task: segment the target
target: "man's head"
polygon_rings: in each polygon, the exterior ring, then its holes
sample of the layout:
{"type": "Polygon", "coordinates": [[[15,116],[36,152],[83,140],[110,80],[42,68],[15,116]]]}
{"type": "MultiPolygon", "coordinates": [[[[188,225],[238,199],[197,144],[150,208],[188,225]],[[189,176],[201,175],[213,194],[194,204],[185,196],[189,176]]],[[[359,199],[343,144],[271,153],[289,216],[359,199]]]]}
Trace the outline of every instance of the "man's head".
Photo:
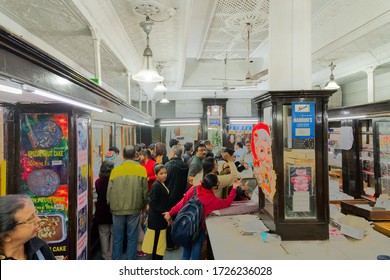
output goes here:
{"type": "Polygon", "coordinates": [[[182,155],[182,147],[179,145],[175,145],[171,147],[170,154],[171,152],[170,156],[174,158],[180,158],[182,155]]]}
{"type": "Polygon", "coordinates": [[[204,159],[206,155],[206,146],[203,144],[198,144],[195,148],[195,155],[201,159],[204,159]]]}
{"type": "Polygon", "coordinates": [[[205,140],[204,143],[206,147],[208,150],[212,150],[212,145],[210,140],[205,140]]]}
{"type": "Polygon", "coordinates": [[[137,154],[135,150],[134,146],[128,145],[130,146],[125,146],[123,150],[123,156],[125,160],[134,160],[136,158],[136,154],[137,154]]]}
{"type": "Polygon", "coordinates": [[[234,150],[241,149],[243,148],[243,146],[242,142],[238,142],[236,143],[234,148],[236,149],[234,150]]]}
{"type": "Polygon", "coordinates": [[[245,146],[246,146],[248,152],[251,152],[251,141],[250,140],[246,140],[245,142],[245,146]]]}
{"type": "Polygon", "coordinates": [[[187,152],[192,153],[193,151],[193,143],[189,142],[186,142],[184,145],[184,150],[187,152]]]}
{"type": "Polygon", "coordinates": [[[180,145],[178,140],[176,139],[170,139],[169,143],[169,147],[171,148],[175,145],[180,145]]]}

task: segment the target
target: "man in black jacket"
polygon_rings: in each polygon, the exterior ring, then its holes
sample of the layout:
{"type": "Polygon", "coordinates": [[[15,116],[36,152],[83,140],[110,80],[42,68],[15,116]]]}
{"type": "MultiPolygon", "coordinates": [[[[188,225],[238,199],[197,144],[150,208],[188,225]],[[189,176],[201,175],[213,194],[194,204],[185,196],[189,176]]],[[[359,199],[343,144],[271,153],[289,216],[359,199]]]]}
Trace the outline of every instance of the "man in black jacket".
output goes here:
{"type": "MultiPolygon", "coordinates": [[[[170,154],[170,160],[166,164],[167,174],[167,178],[165,183],[169,190],[169,196],[170,208],[178,203],[183,197],[187,189],[187,184],[188,168],[181,158],[182,154],[182,147],[179,145],[175,145],[171,147],[170,154]]],[[[170,234],[170,226],[167,230],[167,250],[172,250],[174,247],[171,241],[170,234]]]]}

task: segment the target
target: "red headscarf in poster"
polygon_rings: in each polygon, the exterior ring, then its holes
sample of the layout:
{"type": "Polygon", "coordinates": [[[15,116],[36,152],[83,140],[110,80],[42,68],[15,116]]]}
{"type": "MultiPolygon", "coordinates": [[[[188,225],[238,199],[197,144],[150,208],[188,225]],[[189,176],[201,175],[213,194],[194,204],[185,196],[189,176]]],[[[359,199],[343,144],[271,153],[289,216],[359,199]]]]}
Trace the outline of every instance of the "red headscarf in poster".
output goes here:
{"type": "Polygon", "coordinates": [[[253,127],[252,132],[251,147],[254,159],[254,173],[258,183],[258,186],[260,186],[266,198],[272,201],[276,190],[276,174],[273,168],[272,153],[272,143],[270,135],[270,130],[268,125],[260,122],[253,127]]]}

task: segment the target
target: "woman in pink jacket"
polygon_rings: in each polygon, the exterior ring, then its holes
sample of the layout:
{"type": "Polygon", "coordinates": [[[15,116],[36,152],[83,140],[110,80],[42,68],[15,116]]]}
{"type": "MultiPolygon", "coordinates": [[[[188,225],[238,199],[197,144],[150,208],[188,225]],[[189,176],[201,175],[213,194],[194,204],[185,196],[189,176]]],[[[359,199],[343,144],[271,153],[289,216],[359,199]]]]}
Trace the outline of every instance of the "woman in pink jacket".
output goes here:
{"type": "Polygon", "coordinates": [[[194,260],[199,260],[201,255],[201,250],[202,246],[205,236],[205,222],[204,224],[205,217],[213,211],[228,207],[230,206],[235,197],[237,188],[240,184],[242,180],[235,180],[233,183],[233,188],[229,195],[226,199],[221,199],[216,197],[212,189],[218,189],[219,183],[217,175],[210,173],[205,176],[200,184],[189,189],[185,194],[182,200],[180,201],[168,212],[163,213],[166,220],[170,223],[172,222],[171,216],[176,215],[193,195],[194,193],[194,188],[197,188],[197,194],[198,198],[203,205],[202,221],[203,225],[203,229],[198,239],[193,243],[191,247],[184,247],[182,259],[187,260],[191,259],[194,260]]]}

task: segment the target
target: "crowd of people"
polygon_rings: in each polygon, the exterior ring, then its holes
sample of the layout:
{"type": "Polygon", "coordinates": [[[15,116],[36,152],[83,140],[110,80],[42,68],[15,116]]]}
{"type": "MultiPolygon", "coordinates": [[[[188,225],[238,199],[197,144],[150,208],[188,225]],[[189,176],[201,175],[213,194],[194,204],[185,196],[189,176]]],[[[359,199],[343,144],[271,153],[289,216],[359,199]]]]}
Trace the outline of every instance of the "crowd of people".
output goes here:
{"type": "MultiPolygon", "coordinates": [[[[241,155],[238,159],[232,149],[222,149],[213,153],[210,140],[201,141],[194,147],[193,143],[187,142],[182,146],[177,139],[170,139],[168,157],[165,143],[159,142],[148,145],[140,144],[123,147],[122,155],[117,147],[111,147],[105,154],[105,158],[100,168],[99,177],[95,182],[95,190],[97,194],[96,209],[93,220],[98,226],[100,244],[103,259],[108,260],[128,259],[133,260],[141,256],[149,255],[156,260],[163,259],[166,250],[178,249],[170,235],[170,225],[178,212],[193,194],[196,187],[198,197],[204,207],[203,220],[211,212],[231,205],[232,201],[239,198],[239,193],[245,192],[245,186],[241,186],[240,171],[249,169],[252,163],[250,145],[244,150],[238,151],[241,155]]],[[[55,259],[47,244],[41,239],[37,235],[40,220],[30,198],[21,194],[0,197],[0,217],[1,221],[0,244],[0,259],[55,259]]],[[[183,259],[200,259],[206,232],[204,227],[202,233],[193,245],[183,250],[183,259]]]]}
{"type": "MultiPolygon", "coordinates": [[[[253,164],[250,144],[246,143],[245,150],[241,143],[237,146],[238,158],[233,149],[225,148],[213,152],[210,140],[201,141],[194,147],[193,143],[187,142],[182,146],[177,139],[170,139],[169,144],[169,156],[165,144],[161,142],[153,143],[148,146],[142,143],[132,146],[128,146],[123,149],[122,162],[118,162],[119,154],[115,147],[110,148],[102,165],[101,174],[106,170],[108,162],[112,162],[115,166],[112,170],[108,180],[100,178],[96,181],[96,190],[98,194],[98,200],[95,221],[99,223],[99,233],[103,259],[122,259],[124,239],[127,240],[125,258],[132,259],[147,255],[156,260],[162,259],[166,251],[178,249],[171,238],[170,225],[178,212],[193,194],[193,187],[197,187],[199,199],[205,206],[203,218],[213,211],[221,208],[230,206],[234,199],[241,199],[246,187],[241,185],[241,172],[250,169],[253,164]],[[106,216],[112,215],[112,224],[102,225],[99,215],[106,216]]],[[[200,259],[200,249],[204,241],[205,230],[193,248],[183,248],[183,259],[200,259]]]]}

